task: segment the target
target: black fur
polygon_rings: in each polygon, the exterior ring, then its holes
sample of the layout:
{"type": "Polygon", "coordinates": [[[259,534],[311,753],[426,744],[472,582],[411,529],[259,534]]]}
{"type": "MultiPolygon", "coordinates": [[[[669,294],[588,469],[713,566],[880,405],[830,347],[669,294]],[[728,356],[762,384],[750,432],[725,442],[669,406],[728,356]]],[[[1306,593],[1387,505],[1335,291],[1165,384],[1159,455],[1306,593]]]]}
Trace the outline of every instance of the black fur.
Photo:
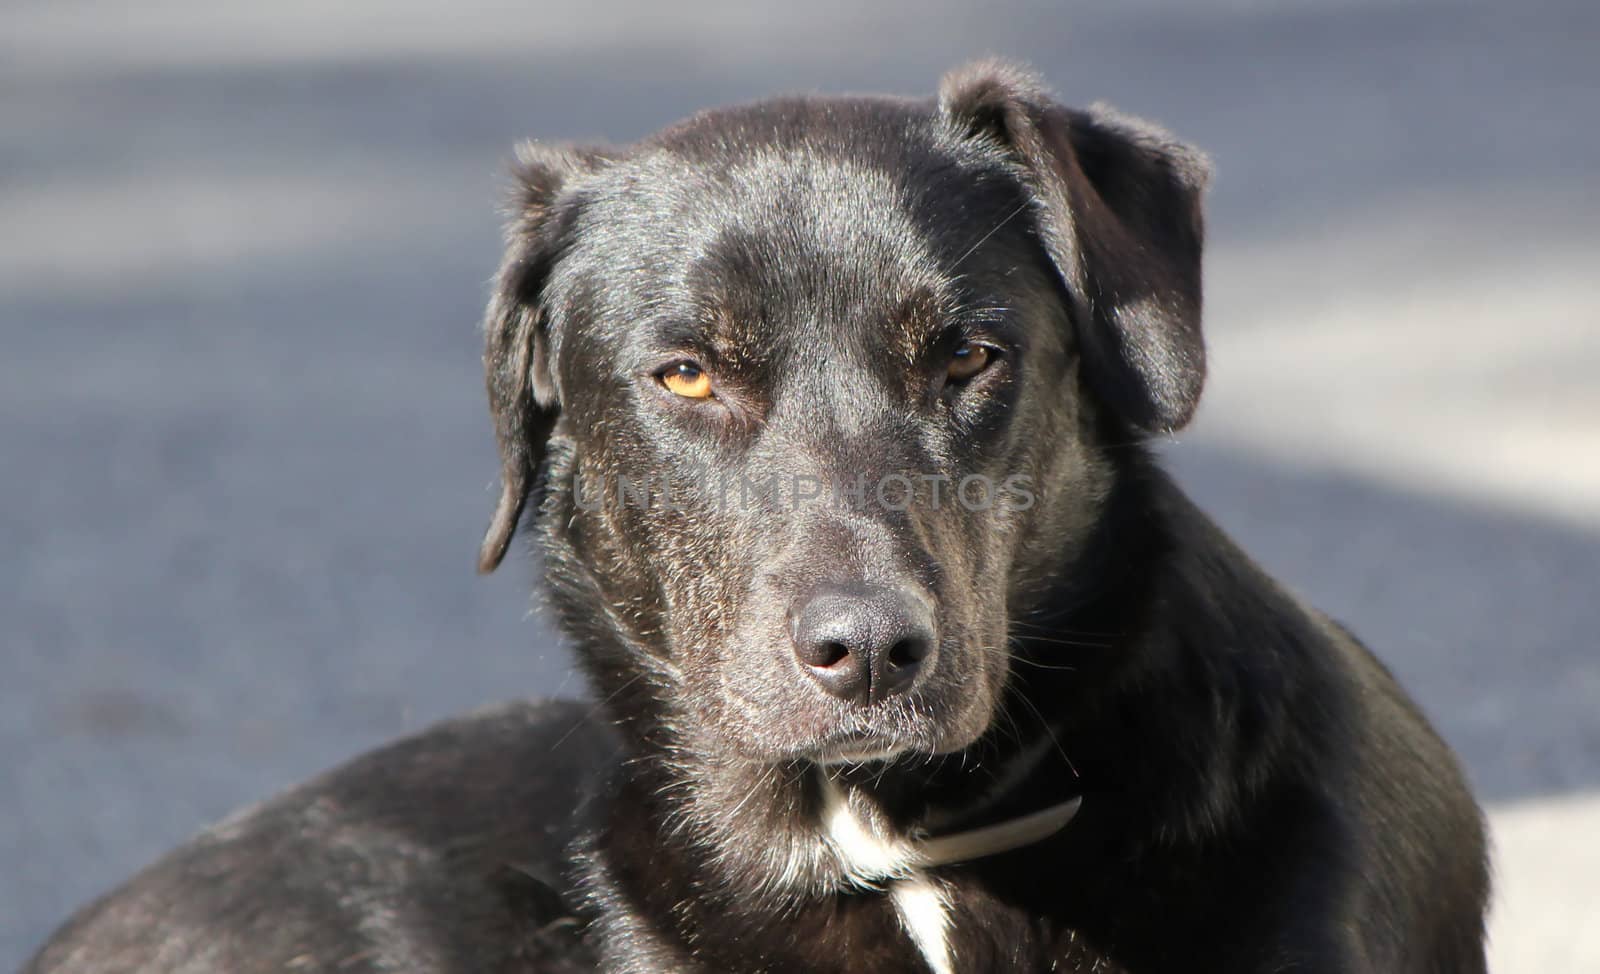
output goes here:
{"type": "Polygon", "coordinates": [[[949,76],[936,101],[794,98],[701,114],[623,152],[527,149],[506,257],[488,315],[486,365],[505,488],[479,558],[482,571],[499,564],[532,493],[554,601],[609,720],[520,710],[449,724],[340,769],[193,842],[73,920],[28,971],[323,971],[910,972],[930,969],[890,895],[906,874],[870,875],[820,819],[833,797],[868,831],[888,840],[990,824],[1081,795],[1081,813],[1060,834],[1013,852],[916,873],[944,896],[953,971],[1482,972],[1487,870],[1481,817],[1452,755],[1383,667],[1347,633],[1264,576],[1158,469],[1140,439],[1189,420],[1204,382],[1200,282],[1204,159],[1160,130],[1102,109],[1066,110],[1016,68],[982,63],[949,76]],[[885,585],[931,604],[936,636],[911,691],[861,707],[822,693],[793,660],[791,617],[820,586],[885,585]],[[832,485],[856,477],[1026,482],[1029,505],[799,503],[800,478],[832,485]],[[616,478],[681,485],[703,472],[793,488],[715,504],[706,490],[640,504],[616,478]],[[690,358],[715,380],[712,400],[678,399],[656,376],[690,358]],[[948,362],[964,341],[990,348],[990,366],[970,379],[947,380],[948,362]]]}
{"type": "Polygon", "coordinates": [[[595,768],[616,760],[614,738],[586,722],[587,707],[568,703],[503,705],[446,723],[373,752],[264,803],[238,812],[142,872],[131,884],[83,908],[25,968],[24,972],[211,974],[259,972],[576,972],[594,969],[558,893],[566,866],[561,851],[573,838],[576,809],[595,768]]]}

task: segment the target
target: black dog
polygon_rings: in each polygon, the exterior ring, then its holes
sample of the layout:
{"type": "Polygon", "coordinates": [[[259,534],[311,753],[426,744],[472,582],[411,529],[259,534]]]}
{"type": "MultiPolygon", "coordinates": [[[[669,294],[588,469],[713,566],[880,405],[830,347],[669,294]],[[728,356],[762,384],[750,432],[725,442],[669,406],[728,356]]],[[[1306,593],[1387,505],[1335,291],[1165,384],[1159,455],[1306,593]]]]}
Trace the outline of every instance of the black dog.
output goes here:
{"type": "Polygon", "coordinates": [[[49,944],[29,971],[332,971],[900,972],[905,971],[1480,972],[1487,873],[1481,818],[1452,755],[1385,670],[1351,636],[1277,586],[1179,493],[1140,442],[1188,421],[1201,392],[1201,157],[1156,129],[1106,111],[1063,109],[1015,69],[981,64],[948,77],[937,100],[791,99],[702,114],[626,151],[528,149],[508,255],[488,314],[488,385],[503,461],[504,494],[480,556],[483,571],[500,562],[532,493],[556,605],[611,720],[587,722],[570,708],[499,711],[441,727],[377,753],[217,828],[82,914],[49,944]]]}

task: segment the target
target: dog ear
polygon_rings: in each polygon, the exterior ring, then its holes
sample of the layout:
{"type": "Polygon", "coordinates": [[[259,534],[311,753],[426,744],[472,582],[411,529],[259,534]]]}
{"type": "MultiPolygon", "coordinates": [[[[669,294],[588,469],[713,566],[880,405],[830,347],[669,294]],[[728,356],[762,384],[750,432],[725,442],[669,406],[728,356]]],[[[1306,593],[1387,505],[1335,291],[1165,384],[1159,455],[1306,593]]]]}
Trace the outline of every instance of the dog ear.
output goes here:
{"type": "Polygon", "coordinates": [[[608,157],[601,151],[526,144],[519,146],[515,166],[516,192],[506,232],[507,250],[496,277],[485,319],[485,378],[501,461],[502,492],[481,547],[477,564],[480,573],[492,572],[501,562],[514,535],[544,457],[545,447],[559,414],[559,399],[549,359],[542,291],[551,270],[566,245],[580,205],[571,188],[574,178],[593,170],[608,157]]]}
{"type": "Polygon", "coordinates": [[[1058,105],[1032,76],[1005,63],[983,62],[952,72],[940,83],[939,110],[960,137],[992,143],[1018,164],[1033,196],[1038,234],[1071,296],[1088,379],[1095,392],[1133,426],[1152,432],[1179,429],[1193,417],[1206,373],[1201,325],[1202,194],[1211,174],[1206,157],[1156,127],[1097,106],[1083,112],[1058,105]]]}

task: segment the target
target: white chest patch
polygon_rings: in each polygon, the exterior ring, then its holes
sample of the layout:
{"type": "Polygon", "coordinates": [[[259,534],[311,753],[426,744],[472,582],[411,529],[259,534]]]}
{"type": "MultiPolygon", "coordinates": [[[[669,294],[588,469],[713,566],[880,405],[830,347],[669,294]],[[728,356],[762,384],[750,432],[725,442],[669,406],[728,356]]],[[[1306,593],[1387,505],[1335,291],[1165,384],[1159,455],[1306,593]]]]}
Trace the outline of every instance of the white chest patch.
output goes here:
{"type": "MultiPolygon", "coordinates": [[[[933,974],[954,974],[950,943],[951,905],[947,890],[927,874],[930,869],[1001,854],[1047,839],[1063,830],[1075,817],[1084,799],[1080,796],[991,825],[930,837],[924,834],[902,835],[865,796],[846,794],[824,770],[820,775],[822,840],[835,856],[844,878],[860,888],[887,891],[905,929],[922,954],[933,974]]],[[[1024,770],[1038,759],[1034,754],[1023,755],[1024,770]]]]}
{"type": "Polygon", "coordinates": [[[867,888],[878,888],[886,880],[907,876],[921,860],[918,848],[911,842],[897,836],[880,834],[851,807],[849,801],[836,784],[824,775],[821,780],[822,807],[821,820],[827,839],[832,846],[847,877],[855,884],[867,888]]]}
{"type": "Polygon", "coordinates": [[[891,887],[890,894],[900,918],[911,938],[920,950],[933,974],[953,974],[954,970],[947,938],[950,918],[948,904],[942,891],[935,882],[920,874],[915,874],[909,878],[895,881],[891,887]]]}
{"type": "Polygon", "coordinates": [[[823,774],[821,781],[823,804],[821,818],[825,834],[849,880],[865,888],[886,888],[906,931],[923,956],[933,974],[954,974],[948,941],[949,905],[940,886],[917,867],[927,864],[920,845],[904,837],[883,833],[855,809],[836,783],[823,774]]]}

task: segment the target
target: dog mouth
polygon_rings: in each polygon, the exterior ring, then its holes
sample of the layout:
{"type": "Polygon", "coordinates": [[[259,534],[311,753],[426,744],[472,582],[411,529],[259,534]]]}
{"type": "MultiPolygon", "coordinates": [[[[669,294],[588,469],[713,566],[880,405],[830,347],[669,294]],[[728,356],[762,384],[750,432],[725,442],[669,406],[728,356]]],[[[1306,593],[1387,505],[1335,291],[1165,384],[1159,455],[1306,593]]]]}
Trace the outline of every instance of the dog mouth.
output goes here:
{"type": "Polygon", "coordinates": [[[806,740],[795,741],[789,757],[825,767],[846,769],[867,766],[878,768],[891,764],[924,762],[960,749],[969,743],[953,721],[957,714],[944,714],[940,720],[938,708],[915,707],[897,708],[885,713],[855,715],[806,740]]]}
{"type": "Polygon", "coordinates": [[[819,766],[844,768],[867,765],[878,765],[934,755],[938,750],[937,742],[940,737],[935,728],[924,722],[849,720],[842,723],[833,723],[825,729],[813,727],[810,734],[802,732],[781,743],[769,739],[764,747],[758,742],[752,757],[808,762],[819,766]]]}
{"type": "Polygon", "coordinates": [[[918,756],[930,757],[941,750],[937,743],[943,738],[933,717],[923,708],[898,705],[869,712],[842,714],[826,711],[801,717],[790,713],[787,720],[774,721],[772,711],[725,687],[723,697],[733,704],[730,722],[717,725],[727,744],[746,758],[761,761],[801,761],[828,767],[848,767],[881,764],[918,756]]]}

